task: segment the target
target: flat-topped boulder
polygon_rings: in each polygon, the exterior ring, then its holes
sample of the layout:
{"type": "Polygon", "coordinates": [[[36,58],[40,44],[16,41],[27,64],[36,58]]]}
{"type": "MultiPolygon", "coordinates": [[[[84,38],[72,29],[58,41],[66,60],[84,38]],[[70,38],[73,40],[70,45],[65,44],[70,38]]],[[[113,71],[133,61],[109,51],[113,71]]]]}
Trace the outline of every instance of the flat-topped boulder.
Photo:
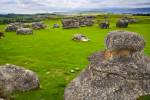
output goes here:
{"type": "Polygon", "coordinates": [[[75,34],[72,40],[76,41],[80,41],[85,42],[89,41],[90,39],[84,35],[79,33],[80,34],[75,34]]]}
{"type": "Polygon", "coordinates": [[[29,28],[21,28],[17,29],[16,33],[22,35],[28,35],[33,34],[33,30],[29,28]]]}
{"type": "Polygon", "coordinates": [[[112,31],[114,32],[110,32],[106,38],[106,50],[94,53],[94,54],[89,57],[90,65],[86,69],[82,71],[80,75],[77,77],[66,87],[64,96],[65,100],[135,100],[141,96],[150,94],[150,58],[146,56],[143,54],[143,50],[145,46],[145,42],[142,36],[141,36],[134,32],[124,31],[112,31]]]}
{"type": "Polygon", "coordinates": [[[64,29],[73,28],[79,28],[80,26],[79,20],[75,18],[66,18],[62,20],[62,24],[64,29]]]}
{"type": "Polygon", "coordinates": [[[15,91],[19,91],[22,92],[31,90],[39,88],[39,81],[38,77],[35,73],[30,70],[26,69],[22,67],[17,66],[15,65],[7,64],[5,65],[1,65],[0,68],[0,77],[1,75],[0,80],[0,98],[9,98],[11,94],[15,92],[15,91]]]}

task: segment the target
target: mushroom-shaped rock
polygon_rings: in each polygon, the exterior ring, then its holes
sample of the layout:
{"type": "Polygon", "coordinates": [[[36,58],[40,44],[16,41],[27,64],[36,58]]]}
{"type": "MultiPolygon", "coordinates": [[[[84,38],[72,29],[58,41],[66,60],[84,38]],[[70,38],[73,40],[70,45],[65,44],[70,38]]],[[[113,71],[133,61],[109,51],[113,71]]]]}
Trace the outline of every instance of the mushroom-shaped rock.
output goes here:
{"type": "Polygon", "coordinates": [[[128,20],[126,20],[120,19],[122,20],[118,20],[116,24],[116,27],[123,28],[127,28],[128,26],[128,22],[129,24],[128,20]]]}
{"type": "Polygon", "coordinates": [[[145,46],[145,42],[143,37],[141,36],[140,36],[134,32],[124,31],[113,31],[109,33],[106,39],[106,45],[109,50],[113,50],[126,49],[134,51],[141,51],[145,46]]]}
{"type": "MultiPolygon", "coordinates": [[[[143,40],[143,38],[135,33],[131,32],[118,31],[114,31],[109,33],[106,40],[113,39],[107,43],[106,41],[106,45],[107,45],[113,41],[117,41],[119,40],[121,44],[126,46],[120,49],[117,48],[113,49],[110,47],[108,48],[104,51],[95,53],[91,56],[89,58],[90,63],[89,67],[82,71],[80,75],[76,78],[66,87],[64,96],[65,100],[135,100],[141,96],[150,94],[150,58],[144,55],[142,51],[144,47],[143,40]],[[143,43],[138,44],[140,48],[140,49],[135,48],[138,45],[134,46],[131,44],[128,44],[128,41],[132,42],[134,45],[134,43],[139,41],[143,42],[143,43]],[[135,49],[133,49],[133,50],[127,47],[125,43],[135,49]],[[136,41],[133,43],[134,40],[136,41]],[[136,39],[138,38],[138,41],[136,39]]],[[[118,42],[114,42],[113,46],[114,45],[118,45],[118,42]]]]}
{"type": "Polygon", "coordinates": [[[16,91],[22,91],[20,92],[28,91],[30,90],[39,88],[39,80],[37,75],[33,72],[24,68],[19,67],[14,65],[8,64],[0,66],[0,77],[1,75],[0,80],[0,97],[3,98],[7,98],[13,93],[16,91]]]}
{"type": "Polygon", "coordinates": [[[85,42],[89,41],[89,37],[88,39],[85,35],[81,34],[75,34],[72,40],[79,41],[81,41],[85,42]]]}
{"type": "Polygon", "coordinates": [[[29,28],[21,28],[19,29],[18,29],[16,33],[19,34],[24,35],[28,35],[33,34],[33,30],[29,28]]]}

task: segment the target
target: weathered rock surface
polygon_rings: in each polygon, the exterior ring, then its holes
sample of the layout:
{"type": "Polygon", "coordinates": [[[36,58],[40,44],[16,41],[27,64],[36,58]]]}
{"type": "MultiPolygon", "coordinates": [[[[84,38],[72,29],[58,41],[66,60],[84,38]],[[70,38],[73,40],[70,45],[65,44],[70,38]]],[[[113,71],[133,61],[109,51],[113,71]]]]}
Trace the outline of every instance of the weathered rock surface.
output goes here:
{"type": "Polygon", "coordinates": [[[123,28],[127,28],[128,26],[128,22],[129,24],[128,20],[124,19],[120,19],[122,20],[118,20],[116,24],[116,27],[123,28]]]}
{"type": "Polygon", "coordinates": [[[135,33],[126,31],[114,31],[107,35],[106,42],[107,50],[100,52],[95,53],[91,56],[89,58],[90,64],[88,68],[87,68],[76,78],[66,87],[64,96],[65,100],[135,100],[141,96],[144,95],[150,94],[150,58],[144,55],[142,51],[145,45],[144,38],[135,33]],[[119,45],[117,44],[120,43],[119,45]]]}
{"type": "Polygon", "coordinates": [[[21,28],[17,29],[16,33],[18,34],[27,35],[33,34],[33,30],[29,28],[21,28]]]}
{"type": "Polygon", "coordinates": [[[80,27],[80,23],[79,23],[78,19],[72,18],[66,18],[68,19],[64,19],[63,18],[62,23],[64,29],[73,28],[79,28],[80,27]]]}
{"type": "Polygon", "coordinates": [[[82,41],[85,42],[89,41],[89,38],[82,34],[75,34],[72,40],[78,41],[82,41]]]}
{"type": "Polygon", "coordinates": [[[36,22],[32,23],[33,30],[34,29],[42,29],[46,28],[46,24],[45,26],[43,22],[36,22]]]}
{"type": "Polygon", "coordinates": [[[16,32],[16,30],[22,26],[21,23],[15,22],[17,23],[11,23],[8,25],[7,26],[5,30],[7,32],[16,32]]]}
{"type": "Polygon", "coordinates": [[[9,64],[4,65],[0,66],[0,77],[1,75],[0,80],[0,98],[9,98],[9,97],[13,92],[18,91],[25,92],[23,91],[28,91],[34,89],[39,88],[39,80],[37,75],[33,72],[29,70],[13,65],[9,64]]]}
{"type": "Polygon", "coordinates": [[[101,29],[108,29],[110,25],[108,21],[104,21],[99,24],[99,25],[101,29]]]}
{"type": "Polygon", "coordinates": [[[62,22],[63,28],[67,29],[68,28],[79,28],[81,25],[81,27],[84,26],[92,26],[94,24],[93,17],[91,16],[78,16],[80,17],[70,18],[66,18],[62,20],[62,22]]]}

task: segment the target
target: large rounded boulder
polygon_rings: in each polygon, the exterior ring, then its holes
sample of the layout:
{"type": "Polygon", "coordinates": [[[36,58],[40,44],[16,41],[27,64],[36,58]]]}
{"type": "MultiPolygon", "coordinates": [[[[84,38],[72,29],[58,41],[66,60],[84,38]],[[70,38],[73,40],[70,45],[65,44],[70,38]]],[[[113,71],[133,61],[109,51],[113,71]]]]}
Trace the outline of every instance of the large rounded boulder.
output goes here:
{"type": "Polygon", "coordinates": [[[0,68],[0,95],[1,98],[9,98],[10,95],[16,91],[18,91],[22,92],[31,90],[39,88],[39,80],[37,75],[33,71],[29,70],[26,69],[21,67],[9,64],[5,64],[7,65],[1,65],[0,68]]]}

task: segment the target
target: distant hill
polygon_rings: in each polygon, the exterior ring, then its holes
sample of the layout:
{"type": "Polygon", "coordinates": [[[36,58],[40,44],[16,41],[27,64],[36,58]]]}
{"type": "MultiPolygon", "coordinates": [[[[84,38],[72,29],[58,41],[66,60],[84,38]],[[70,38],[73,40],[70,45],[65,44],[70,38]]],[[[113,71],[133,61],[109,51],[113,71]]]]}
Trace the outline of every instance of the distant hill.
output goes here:
{"type": "Polygon", "coordinates": [[[93,9],[88,11],[97,11],[110,13],[114,13],[121,14],[125,13],[134,14],[146,14],[150,13],[150,8],[106,8],[102,9],[93,9]]]}

